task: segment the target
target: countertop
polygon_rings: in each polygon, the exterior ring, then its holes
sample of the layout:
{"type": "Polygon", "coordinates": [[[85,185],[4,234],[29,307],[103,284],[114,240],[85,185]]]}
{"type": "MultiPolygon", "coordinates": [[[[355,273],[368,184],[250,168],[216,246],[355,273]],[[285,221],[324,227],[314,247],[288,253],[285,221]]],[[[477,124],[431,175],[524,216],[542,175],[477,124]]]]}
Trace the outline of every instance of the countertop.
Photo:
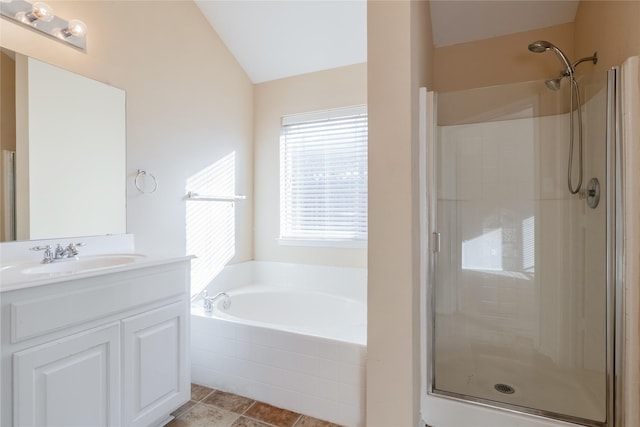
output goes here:
{"type": "MultiPolygon", "coordinates": [[[[7,292],[67,281],[98,276],[108,274],[129,271],[137,269],[179,262],[191,261],[195,256],[157,257],[151,257],[138,254],[128,253],[117,253],[115,254],[106,254],[94,255],[91,257],[108,256],[122,256],[135,255],[135,260],[129,263],[69,272],[62,272],[29,274],[23,273],[24,269],[35,267],[42,264],[39,262],[30,261],[18,262],[8,265],[0,267],[0,292],[7,292]]],[[[54,263],[72,263],[78,261],[70,258],[70,260],[55,261],[54,263]]],[[[81,255],[77,260],[82,260],[81,255]]]]}

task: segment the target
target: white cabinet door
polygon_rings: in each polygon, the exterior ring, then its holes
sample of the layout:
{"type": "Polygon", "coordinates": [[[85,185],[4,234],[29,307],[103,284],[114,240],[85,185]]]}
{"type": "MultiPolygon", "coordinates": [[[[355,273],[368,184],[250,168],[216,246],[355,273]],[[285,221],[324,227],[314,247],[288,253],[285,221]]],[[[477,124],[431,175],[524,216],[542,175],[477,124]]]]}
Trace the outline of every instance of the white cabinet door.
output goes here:
{"type": "Polygon", "coordinates": [[[112,323],[102,327],[90,330],[21,351],[14,354],[14,425],[19,426],[103,427],[120,425],[120,323],[112,323]]]}
{"type": "Polygon", "coordinates": [[[188,307],[186,302],[179,302],[123,320],[123,359],[124,367],[123,424],[129,426],[148,426],[157,423],[190,398],[190,381],[187,355],[188,307]]]}

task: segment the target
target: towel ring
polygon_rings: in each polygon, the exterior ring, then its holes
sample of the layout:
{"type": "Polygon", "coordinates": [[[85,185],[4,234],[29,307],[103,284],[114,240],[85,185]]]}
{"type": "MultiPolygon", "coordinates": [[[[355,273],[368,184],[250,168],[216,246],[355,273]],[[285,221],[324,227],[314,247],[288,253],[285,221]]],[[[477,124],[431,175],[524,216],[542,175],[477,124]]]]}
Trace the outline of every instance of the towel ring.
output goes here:
{"type": "Polygon", "coordinates": [[[135,186],[141,193],[145,194],[149,194],[153,193],[157,190],[158,186],[158,182],[156,178],[153,174],[147,172],[139,169],[134,181],[135,185],[135,186]],[[151,178],[153,182],[153,188],[149,191],[145,191],[141,185],[140,182],[140,178],[147,176],[151,178]]]}

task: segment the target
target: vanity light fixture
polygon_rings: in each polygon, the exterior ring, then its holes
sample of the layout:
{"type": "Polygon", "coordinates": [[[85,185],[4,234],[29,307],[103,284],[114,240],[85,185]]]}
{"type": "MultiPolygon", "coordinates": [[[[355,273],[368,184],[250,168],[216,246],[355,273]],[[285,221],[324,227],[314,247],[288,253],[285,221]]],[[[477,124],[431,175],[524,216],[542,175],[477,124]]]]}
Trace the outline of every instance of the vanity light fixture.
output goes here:
{"type": "Polygon", "coordinates": [[[35,21],[49,22],[53,20],[54,17],[53,10],[49,5],[43,2],[37,2],[32,5],[32,10],[27,12],[23,11],[19,12],[15,15],[15,19],[20,21],[26,24],[37,25],[35,21]]]}
{"type": "Polygon", "coordinates": [[[82,21],[75,19],[68,21],[54,15],[52,8],[44,2],[36,2],[32,4],[24,0],[0,0],[0,15],[5,18],[18,22],[30,28],[56,38],[81,49],[86,49],[86,38],[87,26],[82,21]]]}

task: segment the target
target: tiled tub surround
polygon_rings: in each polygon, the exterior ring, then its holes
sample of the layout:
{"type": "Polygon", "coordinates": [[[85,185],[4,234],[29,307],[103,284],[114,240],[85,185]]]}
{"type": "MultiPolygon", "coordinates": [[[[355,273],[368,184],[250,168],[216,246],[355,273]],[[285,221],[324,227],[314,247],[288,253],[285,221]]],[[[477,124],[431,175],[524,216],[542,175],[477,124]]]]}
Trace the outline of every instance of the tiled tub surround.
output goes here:
{"type": "Polygon", "coordinates": [[[192,381],[222,391],[234,393],[280,407],[345,426],[364,426],[364,401],[366,338],[366,270],[362,269],[261,262],[253,261],[226,267],[208,287],[209,296],[224,291],[231,296],[231,306],[228,312],[215,307],[213,313],[204,313],[201,299],[196,299],[192,307],[191,337],[192,381]],[[298,299],[307,296],[307,302],[298,299]],[[252,303],[251,292],[256,297],[252,303]]]}

